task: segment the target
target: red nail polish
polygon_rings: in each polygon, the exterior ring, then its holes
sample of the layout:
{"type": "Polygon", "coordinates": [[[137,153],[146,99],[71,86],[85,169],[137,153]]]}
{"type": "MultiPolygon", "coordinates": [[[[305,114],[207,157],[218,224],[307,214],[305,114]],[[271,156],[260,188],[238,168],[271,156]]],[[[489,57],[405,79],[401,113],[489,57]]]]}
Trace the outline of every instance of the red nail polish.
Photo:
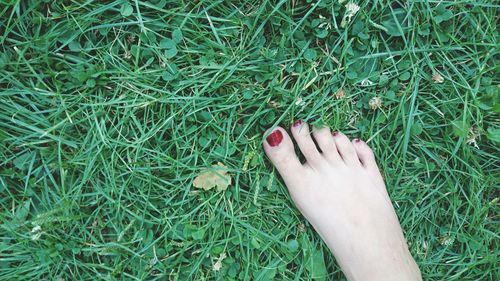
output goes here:
{"type": "Polygon", "coordinates": [[[339,133],[338,132],[334,132],[331,134],[335,137],[339,135],[339,133]]]}
{"type": "Polygon", "coordinates": [[[353,141],[356,143],[358,143],[362,140],[358,139],[355,139],[353,141]]]}
{"type": "Polygon", "coordinates": [[[280,130],[276,130],[270,134],[266,139],[266,140],[271,147],[273,147],[278,146],[281,142],[283,138],[283,135],[281,131],[280,130]]]}
{"type": "Polygon", "coordinates": [[[297,121],[296,123],[294,123],[293,127],[297,127],[301,125],[302,124],[302,120],[297,121]]]}

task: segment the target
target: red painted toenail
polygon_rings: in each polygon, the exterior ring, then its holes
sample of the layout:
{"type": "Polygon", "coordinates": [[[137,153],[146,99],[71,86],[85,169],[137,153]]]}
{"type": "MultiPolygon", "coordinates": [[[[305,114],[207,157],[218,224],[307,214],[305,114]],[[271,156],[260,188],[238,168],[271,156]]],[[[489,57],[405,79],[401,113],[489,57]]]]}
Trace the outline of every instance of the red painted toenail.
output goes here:
{"type": "Polygon", "coordinates": [[[334,137],[339,135],[339,133],[337,132],[333,132],[332,134],[334,137]]]}
{"type": "Polygon", "coordinates": [[[361,140],[359,139],[354,139],[353,141],[356,143],[360,143],[361,140]]]}
{"type": "Polygon", "coordinates": [[[301,125],[302,124],[302,120],[297,121],[296,123],[294,123],[293,127],[297,127],[301,125]]]}
{"type": "Polygon", "coordinates": [[[266,140],[271,147],[273,147],[278,146],[281,142],[283,138],[283,135],[281,131],[280,130],[276,130],[270,134],[266,139],[266,140]]]}

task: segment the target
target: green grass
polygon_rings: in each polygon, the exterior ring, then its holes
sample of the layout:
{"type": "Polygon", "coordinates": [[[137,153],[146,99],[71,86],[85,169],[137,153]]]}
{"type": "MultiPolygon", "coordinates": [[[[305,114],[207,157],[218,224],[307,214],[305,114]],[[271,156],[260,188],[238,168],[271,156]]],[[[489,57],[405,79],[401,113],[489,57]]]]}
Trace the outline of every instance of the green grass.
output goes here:
{"type": "Polygon", "coordinates": [[[261,150],[262,132],[275,125],[287,127],[295,120],[302,119],[315,124],[325,124],[350,136],[367,140],[375,152],[413,254],[426,280],[494,280],[499,274],[498,196],[500,123],[499,82],[498,5],[497,1],[355,1],[361,8],[342,29],[341,24],[348,2],[330,1],[185,1],[161,0],[139,1],[99,1],[1,0],[0,9],[0,280],[284,280],[311,280],[326,267],[330,280],[343,280],[343,276],[326,246],[294,207],[284,185],[261,150]],[[234,182],[225,192],[205,191],[194,188],[191,181],[204,169],[218,162],[228,166],[234,182]],[[372,111],[368,102],[375,97],[382,99],[382,107],[372,111]],[[433,74],[442,75],[444,83],[434,83],[433,74]],[[347,96],[336,99],[337,90],[343,89],[347,96]],[[220,270],[213,270],[220,256],[222,261],[220,270]]]}

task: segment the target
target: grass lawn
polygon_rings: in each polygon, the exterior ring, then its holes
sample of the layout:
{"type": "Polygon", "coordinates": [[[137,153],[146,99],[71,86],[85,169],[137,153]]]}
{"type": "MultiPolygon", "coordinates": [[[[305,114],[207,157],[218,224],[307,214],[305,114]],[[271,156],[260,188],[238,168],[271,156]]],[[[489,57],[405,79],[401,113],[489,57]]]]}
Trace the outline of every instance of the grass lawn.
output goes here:
{"type": "Polygon", "coordinates": [[[276,125],[288,127],[299,118],[367,141],[374,150],[414,256],[426,280],[495,280],[500,275],[498,198],[500,123],[498,1],[355,1],[321,0],[259,1],[151,0],[147,1],[47,0],[0,0],[0,280],[345,280],[331,253],[294,206],[283,183],[261,149],[262,132],[276,125]],[[226,166],[232,182],[225,191],[199,189],[192,184],[195,178],[217,162],[226,166]]]}

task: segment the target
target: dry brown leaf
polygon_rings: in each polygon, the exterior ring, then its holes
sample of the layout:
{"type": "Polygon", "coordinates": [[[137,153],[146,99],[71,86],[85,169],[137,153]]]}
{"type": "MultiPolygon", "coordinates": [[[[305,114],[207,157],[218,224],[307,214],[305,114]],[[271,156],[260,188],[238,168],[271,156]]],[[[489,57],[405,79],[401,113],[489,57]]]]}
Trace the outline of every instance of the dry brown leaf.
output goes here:
{"type": "Polygon", "coordinates": [[[194,179],[193,184],[195,187],[200,188],[205,190],[209,190],[215,187],[217,191],[226,190],[231,183],[231,176],[227,172],[227,168],[223,163],[218,162],[217,164],[213,165],[211,169],[205,169],[194,179]]]}

